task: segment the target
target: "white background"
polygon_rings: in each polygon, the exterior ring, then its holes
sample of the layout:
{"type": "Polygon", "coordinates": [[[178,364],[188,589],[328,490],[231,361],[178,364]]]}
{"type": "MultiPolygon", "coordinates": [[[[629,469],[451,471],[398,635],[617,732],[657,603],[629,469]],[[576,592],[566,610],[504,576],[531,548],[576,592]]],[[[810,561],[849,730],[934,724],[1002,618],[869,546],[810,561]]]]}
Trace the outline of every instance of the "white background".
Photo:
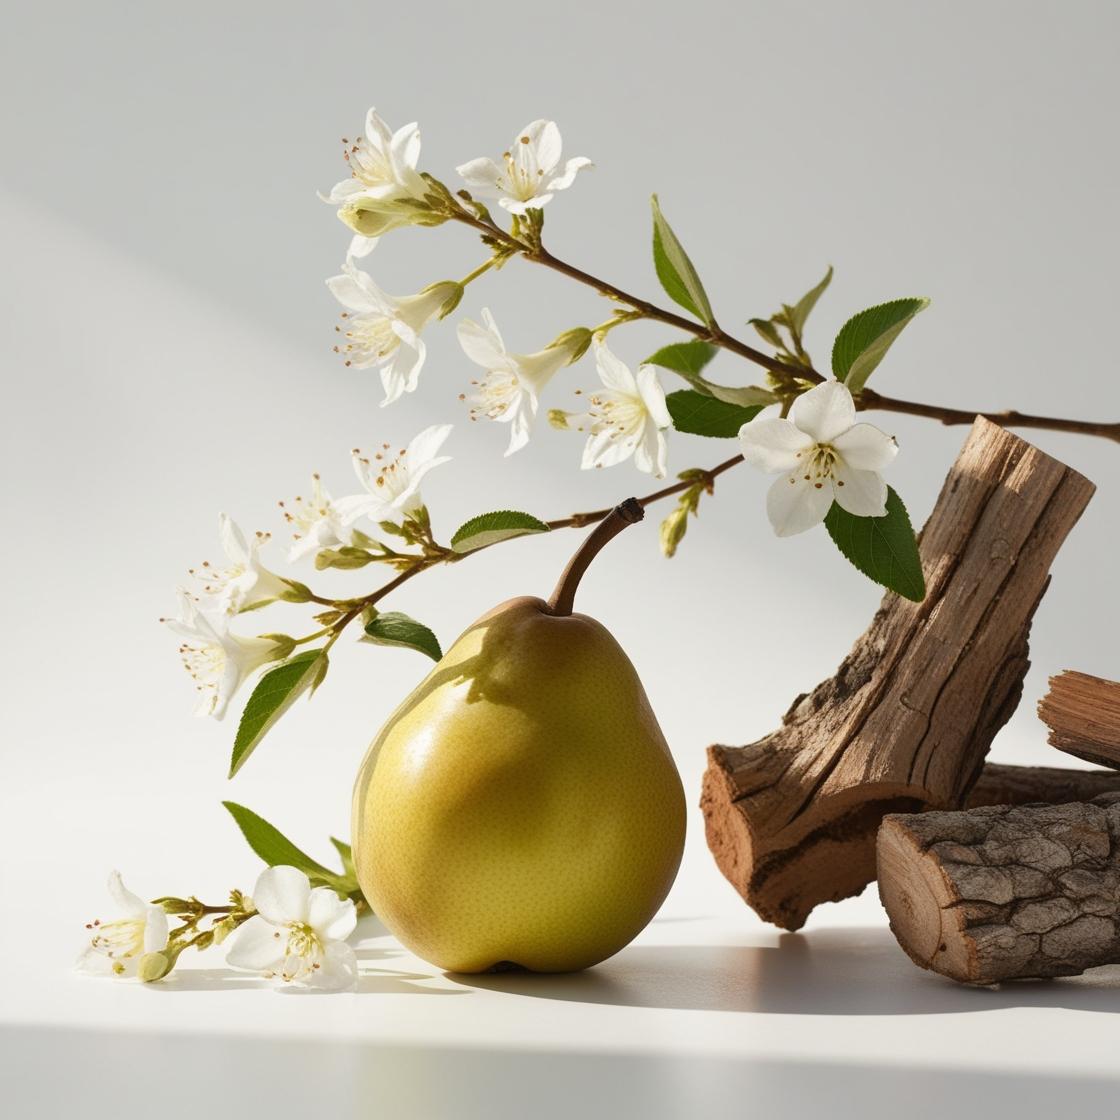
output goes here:
{"type": "MultiPolygon", "coordinates": [[[[19,1107],[107,1107],[109,1086],[126,1114],[165,1076],[208,1078],[239,1101],[244,1070],[291,1069],[274,1107],[286,1112],[305,1090],[360,1112],[370,1070],[400,1115],[534,1115],[518,1095],[559,1079],[549,1104],[607,1115],[639,1100],[650,1115],[714,1108],[733,1090],[781,1112],[793,1084],[817,1103],[860,1091],[866,1070],[950,1069],[976,1101],[1014,1085],[1039,1106],[1066,1075],[1114,1073],[1116,974],[1012,994],[962,993],[913,969],[892,944],[873,896],[818,912],[804,937],[779,939],[740,904],[708,859],[696,804],[706,745],[746,742],[773,728],[792,697],[830,673],[877,606],[878,592],[839,558],[823,530],[779,542],[762,509],[767,480],[744,467],[725,476],[672,563],[657,553],[657,515],[613,544],[585,580],[580,607],[610,625],[637,665],[683,773],[692,811],[687,859],[642,963],[640,946],[606,968],[612,1000],[584,978],[548,999],[471,991],[470,999],[421,1000],[424,987],[466,990],[414,962],[415,978],[365,982],[384,997],[291,1002],[266,992],[113,990],[68,974],[85,919],[104,914],[103,877],[115,866],[140,893],[222,893],[251,885],[259,867],[219,803],[230,797],[254,808],[324,859],[328,833],[346,833],[350,784],[369,738],[426,668],[418,654],[342,644],[322,692],[288,716],[232,784],[223,780],[235,724],[196,721],[172,637],[157,624],[186,568],[215,555],[218,510],[284,538],[275,503],[305,490],[312,469],[338,494],[352,490],[349,448],[405,440],[428,423],[453,421],[453,466],[433,474],[424,494],[444,538],[469,515],[504,505],[553,518],[656,488],[630,467],[579,473],[579,436],[542,427],[528,450],[504,460],[505,428],[468,422],[457,396],[472,375],[447,322],[432,330],[420,391],[385,411],[375,372],[345,370],[330,351],[337,308],[322,283],[340,265],[348,235],[314,193],[342,177],[340,136],[352,136],[372,102],[392,124],[421,120],[424,167],[452,182],[455,163],[501,152],[522,124],[542,115],[560,122],[568,155],[589,155],[597,165],[547,208],[546,240],[555,252],[633,291],[659,298],[649,259],[649,194],[656,189],[729,330],[802,294],[832,262],[838,272],[808,331],[819,366],[846,316],[880,300],[924,293],[934,301],[875,375],[882,392],[954,406],[1120,419],[1114,356],[1117,6],[1104,3],[693,3],[668,7],[579,1],[556,6],[498,4],[58,4],[10,11],[0,46],[3,128],[4,628],[4,958],[18,977],[3,998],[19,1107]],[[452,1070],[459,1094],[416,1098],[434,1070],[452,1070]],[[1051,1077],[1011,1082],[992,1073],[1019,1068],[1051,1077]],[[240,1040],[237,1052],[206,1042],[215,1030],[240,1040]]],[[[1101,486],[1060,556],[1035,625],[1024,702],[992,751],[1002,761],[1053,762],[1033,710],[1049,674],[1069,666],[1114,677],[1116,479],[1120,447],[1089,439],[1041,432],[1029,437],[1101,486]]],[[[548,592],[577,535],[515,543],[413,582],[389,603],[430,623],[446,645],[473,618],[510,594],[548,592]]],[[[604,301],[560,278],[518,261],[471,287],[456,318],[491,306],[512,349],[536,350],[565,328],[604,319],[604,301]]],[[[399,295],[471,269],[481,249],[465,229],[395,233],[368,262],[380,285],[399,295]]],[[[890,476],[920,524],[966,431],[884,414],[903,449],[890,476]]],[[[735,446],[673,435],[670,469],[716,463],[735,446]]],[[[644,324],[617,332],[611,343],[632,364],[673,335],[644,324]]],[[[557,378],[545,407],[575,407],[571,390],[594,379],[589,361],[557,378]]],[[[315,581],[349,595],[373,586],[369,570],[315,581]]],[[[267,627],[302,632],[298,608],[275,608],[267,627]]],[[[755,377],[722,355],[716,378],[755,377]]],[[[862,1113],[890,1105],[890,1078],[862,1113]]]]}

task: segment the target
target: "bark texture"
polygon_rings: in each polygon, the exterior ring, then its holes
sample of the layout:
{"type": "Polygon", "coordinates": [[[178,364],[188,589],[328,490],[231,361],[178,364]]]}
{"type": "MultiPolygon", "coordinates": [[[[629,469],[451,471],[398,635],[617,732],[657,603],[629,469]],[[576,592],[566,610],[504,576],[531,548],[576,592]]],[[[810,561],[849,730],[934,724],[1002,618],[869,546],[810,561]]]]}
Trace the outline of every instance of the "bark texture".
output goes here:
{"type": "Polygon", "coordinates": [[[1120,683],[1074,671],[1067,671],[1050,679],[1050,690],[1039,703],[1038,714],[1050,729],[1049,743],[1064,752],[1097,764],[1120,768],[1120,683]]]}
{"type": "Polygon", "coordinates": [[[960,811],[888,816],[878,836],[878,873],[880,894],[899,944],[918,965],[966,983],[986,985],[1006,980],[1076,975],[1093,966],[1120,962],[1120,794],[1112,793],[1091,801],[1064,805],[996,806],[960,811]]]}
{"type": "Polygon", "coordinates": [[[1093,493],[1094,486],[1078,473],[983,418],[977,418],[920,538],[927,597],[918,605],[888,592],[867,630],[833,676],[794,702],[777,731],[746,747],[711,746],[701,801],[709,846],[724,875],[763,918],[785,929],[798,929],[816,904],[857,894],[875,877],[875,834],[886,813],[959,807],[978,777],[991,740],[1017,706],[1026,669],[1030,620],[1047,585],[1050,563],[1093,493]]]}
{"type": "Polygon", "coordinates": [[[1120,793],[1120,772],[1106,769],[1080,770],[1061,768],[1021,766],[988,763],[984,767],[979,778],[969,793],[965,804],[966,808],[995,805],[1018,805],[1042,802],[1056,804],[1091,800],[1098,796],[1112,792],[1120,793]]]}

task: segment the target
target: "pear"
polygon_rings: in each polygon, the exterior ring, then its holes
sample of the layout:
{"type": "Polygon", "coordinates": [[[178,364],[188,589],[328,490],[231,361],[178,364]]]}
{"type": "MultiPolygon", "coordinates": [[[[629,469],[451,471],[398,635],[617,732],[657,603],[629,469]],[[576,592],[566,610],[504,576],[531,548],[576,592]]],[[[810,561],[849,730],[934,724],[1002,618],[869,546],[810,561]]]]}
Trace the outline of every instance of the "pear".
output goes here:
{"type": "Polygon", "coordinates": [[[519,968],[542,972],[574,971],[594,965],[626,946],[654,916],[675,879],[684,843],[685,807],[681,780],[637,674],[612,634],[594,618],[572,612],[574,592],[587,565],[606,541],[644,515],[640,503],[631,498],[610,513],[583,542],[549,601],[523,596],[501,603],[468,628],[419,686],[395,711],[369,748],[356,782],[353,809],[353,850],[359,884],[376,914],[408,950],[447,971],[473,973],[519,968]]]}

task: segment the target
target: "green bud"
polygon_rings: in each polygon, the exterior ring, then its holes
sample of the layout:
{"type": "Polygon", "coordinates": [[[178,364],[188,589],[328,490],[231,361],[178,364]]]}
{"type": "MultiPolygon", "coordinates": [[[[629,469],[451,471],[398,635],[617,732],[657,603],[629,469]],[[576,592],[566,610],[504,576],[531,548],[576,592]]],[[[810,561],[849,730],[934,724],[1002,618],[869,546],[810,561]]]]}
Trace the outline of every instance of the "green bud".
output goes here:
{"type": "Polygon", "coordinates": [[[592,333],[589,329],[582,327],[576,327],[562,333],[549,345],[548,349],[561,348],[571,351],[567,364],[572,365],[581,359],[587,351],[592,341],[592,333]]]}
{"type": "Polygon", "coordinates": [[[271,660],[283,660],[291,656],[296,647],[295,640],[286,634],[271,633],[258,636],[274,643],[274,648],[270,656],[271,660]]]}
{"type": "MultiPolygon", "coordinates": [[[[442,320],[455,311],[464,295],[465,289],[461,283],[448,281],[442,283],[450,285],[449,292],[440,309],[438,317],[442,320]]],[[[433,285],[431,289],[437,288],[441,285],[433,285]]]]}
{"type": "Polygon", "coordinates": [[[347,546],[337,550],[329,549],[320,550],[315,556],[315,567],[319,570],[330,568],[349,570],[359,569],[374,561],[376,557],[362,549],[347,546]]]}
{"type": "Polygon", "coordinates": [[[284,577],[280,577],[284,583],[288,586],[289,590],[282,595],[283,600],[289,602],[307,602],[311,600],[312,593],[308,587],[302,583],[298,581],[284,577]]]}
{"type": "Polygon", "coordinates": [[[174,963],[174,958],[163,952],[152,952],[144,955],[139,962],[138,977],[142,982],[147,983],[159,980],[170,972],[174,963]]]}
{"type": "Polygon", "coordinates": [[[662,552],[667,559],[674,556],[679,544],[686,534],[687,529],[688,507],[681,505],[674,509],[660,525],[660,543],[662,552]]]}
{"type": "Polygon", "coordinates": [[[193,939],[192,943],[195,948],[201,951],[209,948],[215,941],[215,936],[212,928],[199,934],[193,939]]]}
{"type": "Polygon", "coordinates": [[[784,348],[784,344],[778,331],[772,322],[768,320],[758,318],[754,318],[748,321],[749,325],[753,326],[757,332],[765,341],[778,348],[784,348]]]}
{"type": "Polygon", "coordinates": [[[172,896],[156,898],[151,904],[160,906],[163,911],[170,915],[183,915],[196,913],[199,909],[198,903],[194,900],[188,900],[172,896]]]}

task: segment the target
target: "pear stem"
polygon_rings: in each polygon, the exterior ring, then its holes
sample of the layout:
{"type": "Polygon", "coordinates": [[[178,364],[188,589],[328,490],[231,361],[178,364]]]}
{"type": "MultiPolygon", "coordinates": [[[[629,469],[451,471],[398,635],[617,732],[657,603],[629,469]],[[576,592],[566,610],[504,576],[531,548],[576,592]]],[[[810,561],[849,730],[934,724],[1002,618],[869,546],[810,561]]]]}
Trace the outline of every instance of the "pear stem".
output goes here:
{"type": "Polygon", "coordinates": [[[576,590],[585,571],[597,554],[611,539],[628,526],[640,522],[644,517],[644,507],[638,499],[630,497],[614,508],[610,512],[585,539],[564,570],[547,604],[549,613],[556,616],[571,616],[576,590]]]}

